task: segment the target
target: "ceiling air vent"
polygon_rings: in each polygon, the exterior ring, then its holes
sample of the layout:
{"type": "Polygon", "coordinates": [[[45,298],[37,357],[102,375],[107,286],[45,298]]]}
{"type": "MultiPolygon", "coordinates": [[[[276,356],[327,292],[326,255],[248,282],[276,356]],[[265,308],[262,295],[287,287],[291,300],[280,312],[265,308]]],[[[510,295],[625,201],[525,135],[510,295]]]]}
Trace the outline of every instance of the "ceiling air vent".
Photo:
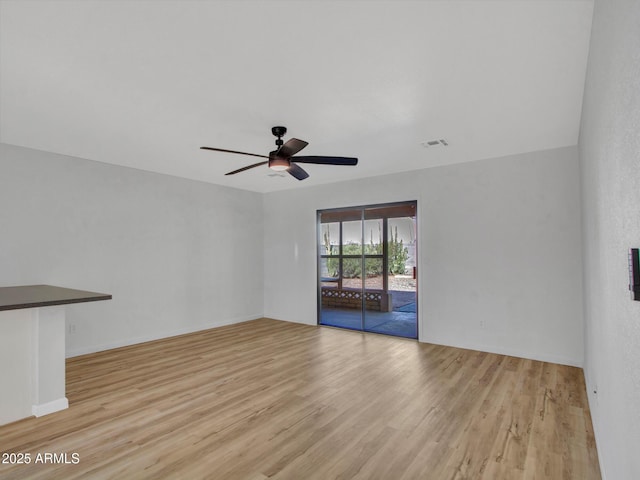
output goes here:
{"type": "Polygon", "coordinates": [[[448,142],[444,139],[439,139],[435,140],[432,140],[421,142],[421,144],[424,148],[428,148],[438,146],[448,146],[448,142]]]}

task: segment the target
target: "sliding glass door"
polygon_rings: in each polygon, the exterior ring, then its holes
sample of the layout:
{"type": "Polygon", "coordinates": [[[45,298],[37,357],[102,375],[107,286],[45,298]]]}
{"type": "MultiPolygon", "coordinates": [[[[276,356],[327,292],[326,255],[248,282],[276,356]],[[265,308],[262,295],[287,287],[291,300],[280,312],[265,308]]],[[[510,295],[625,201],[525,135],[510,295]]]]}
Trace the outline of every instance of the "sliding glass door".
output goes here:
{"type": "Polygon", "coordinates": [[[318,295],[319,301],[318,324],[413,338],[418,336],[417,323],[416,202],[401,203],[341,209],[323,210],[318,212],[318,295]]]}

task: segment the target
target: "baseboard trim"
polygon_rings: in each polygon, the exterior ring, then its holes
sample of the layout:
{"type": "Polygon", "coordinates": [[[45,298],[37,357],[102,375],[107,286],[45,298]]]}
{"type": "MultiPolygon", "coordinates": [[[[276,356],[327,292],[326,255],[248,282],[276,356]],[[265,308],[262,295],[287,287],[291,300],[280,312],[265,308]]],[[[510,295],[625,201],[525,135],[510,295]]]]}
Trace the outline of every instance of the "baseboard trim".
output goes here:
{"type": "Polygon", "coordinates": [[[175,336],[187,334],[209,329],[263,318],[263,314],[258,314],[242,317],[232,318],[205,324],[152,334],[95,345],[68,349],[66,352],[66,358],[70,358],[82,355],[133,345],[175,336]]]}
{"type": "Polygon", "coordinates": [[[543,353],[541,354],[537,353],[525,352],[507,348],[471,343],[462,343],[444,342],[437,339],[421,339],[420,342],[429,343],[460,348],[498,354],[539,361],[575,367],[583,368],[583,361],[567,357],[543,353]]]}
{"type": "Polygon", "coordinates": [[[53,413],[59,411],[67,409],[69,406],[68,399],[65,397],[59,399],[42,404],[32,405],[32,413],[35,417],[39,417],[53,413]]]}
{"type": "Polygon", "coordinates": [[[583,370],[584,374],[587,397],[588,400],[594,434],[594,440],[596,444],[596,449],[600,470],[602,480],[607,480],[607,477],[601,455],[602,455],[601,450],[598,445],[601,431],[600,424],[600,413],[598,400],[595,391],[595,385],[592,383],[589,369],[586,365],[583,370]]]}

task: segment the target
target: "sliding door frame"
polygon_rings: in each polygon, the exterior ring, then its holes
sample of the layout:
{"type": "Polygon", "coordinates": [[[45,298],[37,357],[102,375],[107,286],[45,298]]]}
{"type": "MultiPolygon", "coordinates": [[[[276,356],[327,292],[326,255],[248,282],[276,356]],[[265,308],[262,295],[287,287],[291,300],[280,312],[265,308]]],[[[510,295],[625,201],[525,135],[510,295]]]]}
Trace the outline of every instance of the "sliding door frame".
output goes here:
{"type": "MultiPolygon", "coordinates": [[[[322,310],[322,259],[335,258],[335,255],[322,254],[322,215],[327,213],[339,215],[340,213],[360,211],[359,219],[354,218],[350,221],[360,220],[361,224],[361,232],[360,241],[362,249],[360,255],[343,255],[343,222],[348,220],[339,220],[339,237],[338,250],[339,267],[337,287],[342,290],[343,258],[360,258],[362,275],[360,291],[361,295],[360,322],[360,331],[365,331],[365,319],[366,265],[366,259],[371,258],[382,258],[382,273],[383,291],[388,292],[389,245],[388,230],[388,219],[399,217],[380,216],[367,219],[365,214],[367,210],[390,208],[413,205],[417,235],[417,199],[387,203],[325,209],[316,211],[317,274],[316,278],[317,292],[317,324],[321,326],[322,310]],[[382,219],[382,254],[366,254],[364,234],[365,226],[365,220],[382,219]]],[[[417,309],[416,312],[416,339],[420,332],[417,309]]],[[[418,283],[416,277],[416,302],[418,297],[418,283]]],[[[416,240],[416,264],[418,259],[418,249],[416,240]]]]}

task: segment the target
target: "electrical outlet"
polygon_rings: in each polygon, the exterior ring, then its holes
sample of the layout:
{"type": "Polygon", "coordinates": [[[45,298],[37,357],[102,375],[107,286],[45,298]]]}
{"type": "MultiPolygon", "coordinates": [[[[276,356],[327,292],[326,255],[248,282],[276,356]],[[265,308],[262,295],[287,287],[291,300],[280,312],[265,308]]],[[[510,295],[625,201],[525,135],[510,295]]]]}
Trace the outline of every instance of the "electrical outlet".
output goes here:
{"type": "Polygon", "coordinates": [[[485,328],[485,324],[484,320],[480,320],[480,328],[483,329],[485,328]]]}
{"type": "Polygon", "coordinates": [[[76,332],[76,325],[74,324],[69,324],[68,329],[68,333],[71,334],[75,334],[76,332]]]}

